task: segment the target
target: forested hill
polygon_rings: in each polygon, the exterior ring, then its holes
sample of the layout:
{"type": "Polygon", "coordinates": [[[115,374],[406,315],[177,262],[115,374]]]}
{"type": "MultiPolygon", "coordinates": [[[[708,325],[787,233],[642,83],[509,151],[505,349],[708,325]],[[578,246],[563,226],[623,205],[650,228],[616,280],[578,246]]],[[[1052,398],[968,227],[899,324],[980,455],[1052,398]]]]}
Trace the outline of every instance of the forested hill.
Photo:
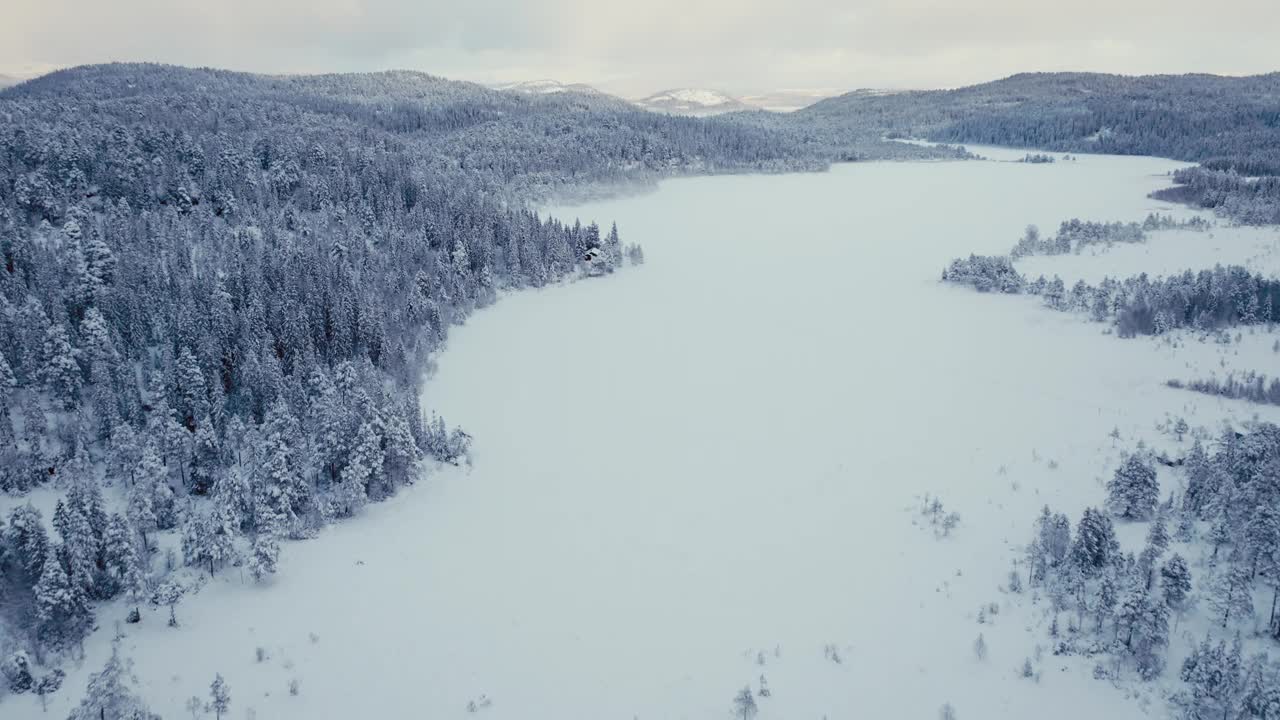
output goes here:
{"type": "Polygon", "coordinates": [[[1201,163],[1202,168],[1178,175],[1184,186],[1174,197],[1221,209],[1227,215],[1246,222],[1280,222],[1280,73],[1243,77],[1203,75],[1168,75],[1135,77],[1087,73],[1031,73],[955,90],[909,92],[881,95],[854,92],[825,100],[794,114],[796,126],[853,133],[877,130],[890,134],[926,137],[936,141],[1001,145],[1062,151],[1152,155],[1201,163]]]}
{"type": "Polygon", "coordinates": [[[1198,162],[1223,169],[1233,168],[1248,175],[1280,174],[1280,73],[1246,77],[1202,75],[1124,76],[1087,73],[1029,73],[959,89],[876,95],[853,93],[827,99],[796,113],[798,118],[864,125],[873,123],[892,132],[927,134],[931,139],[1042,148],[1049,150],[1153,155],[1198,162]]]}
{"type": "Polygon", "coordinates": [[[537,197],[571,185],[617,181],[677,171],[710,171],[812,169],[826,165],[817,152],[806,152],[783,134],[754,127],[648,113],[615,98],[579,93],[540,95],[501,92],[470,83],[450,81],[420,73],[401,71],[364,74],[301,76],[267,76],[217,70],[138,64],[115,64],[74,68],[49,74],[0,93],[0,112],[12,118],[6,133],[40,134],[52,127],[74,131],[51,143],[81,156],[96,130],[111,122],[128,131],[133,127],[170,128],[193,137],[229,137],[274,128],[290,130],[289,144],[312,143],[329,133],[354,134],[359,144],[377,139],[402,150],[420,172],[478,189],[521,197],[537,197]]]}

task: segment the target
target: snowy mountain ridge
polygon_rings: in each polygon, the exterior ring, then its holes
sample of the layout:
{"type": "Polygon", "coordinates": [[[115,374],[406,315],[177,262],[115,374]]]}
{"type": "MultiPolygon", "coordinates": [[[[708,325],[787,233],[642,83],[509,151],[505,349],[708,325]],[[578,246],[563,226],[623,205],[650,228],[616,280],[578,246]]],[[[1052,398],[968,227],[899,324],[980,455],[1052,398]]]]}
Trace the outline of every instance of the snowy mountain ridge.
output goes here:
{"type": "Polygon", "coordinates": [[[663,91],[634,101],[636,105],[651,111],[682,115],[705,116],[754,109],[750,105],[737,98],[718,90],[701,88],[677,88],[663,91]]]}
{"type": "Polygon", "coordinates": [[[600,95],[608,94],[584,83],[565,83],[552,79],[537,79],[492,85],[493,89],[508,92],[512,92],[529,95],[547,95],[573,92],[600,95]]]}

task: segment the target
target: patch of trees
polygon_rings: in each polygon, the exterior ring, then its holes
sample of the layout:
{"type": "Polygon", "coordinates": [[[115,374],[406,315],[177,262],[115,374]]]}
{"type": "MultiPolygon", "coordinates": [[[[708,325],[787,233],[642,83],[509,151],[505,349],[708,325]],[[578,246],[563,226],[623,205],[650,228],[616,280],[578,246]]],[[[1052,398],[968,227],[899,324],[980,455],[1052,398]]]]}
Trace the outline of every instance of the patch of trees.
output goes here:
{"type": "Polygon", "coordinates": [[[1027,153],[1024,157],[1018,160],[1018,162],[1030,164],[1052,164],[1057,160],[1051,155],[1040,153],[1027,153]]]}
{"type": "Polygon", "coordinates": [[[1101,245],[1108,247],[1117,243],[1141,243],[1146,241],[1148,232],[1160,230],[1179,230],[1206,231],[1212,227],[1210,222],[1198,217],[1180,221],[1170,216],[1151,213],[1140,223],[1098,222],[1073,219],[1062,222],[1055,236],[1042,236],[1035,225],[1028,226],[1023,236],[1011,251],[1010,255],[1014,260],[1029,255],[1057,255],[1081,252],[1085,247],[1101,245]]]}
{"type": "Polygon", "coordinates": [[[1176,170],[1173,176],[1176,186],[1153,193],[1154,198],[1187,203],[1214,210],[1241,223],[1255,225],[1280,223],[1280,175],[1252,176],[1242,174],[1235,165],[1224,168],[1204,166],[1176,170]]]}
{"type": "Polygon", "coordinates": [[[1224,379],[1210,378],[1206,380],[1193,380],[1185,382],[1173,380],[1166,382],[1170,387],[1189,390],[1206,394],[1233,399],[1241,399],[1260,404],[1280,405],[1280,378],[1272,378],[1268,380],[1267,375],[1249,371],[1238,375],[1232,371],[1224,379]]]}
{"type": "MultiPolygon", "coordinates": [[[[1187,612],[1203,612],[1223,639],[1206,638],[1183,663],[1178,674],[1186,684],[1174,699],[1193,717],[1218,716],[1266,718],[1280,696],[1280,667],[1264,654],[1244,658],[1238,629],[1251,630],[1260,610],[1270,636],[1280,641],[1280,488],[1274,481],[1274,468],[1280,460],[1280,426],[1261,422],[1244,434],[1225,430],[1210,452],[1197,440],[1180,467],[1186,478],[1186,493],[1161,503],[1156,471],[1148,455],[1136,452],[1121,464],[1108,484],[1107,512],[1088,508],[1073,529],[1067,517],[1046,507],[1036,521],[1034,537],[1027,549],[1027,586],[1049,600],[1056,653],[1108,654],[1116,661],[1111,670],[1098,666],[1104,676],[1129,666],[1143,679],[1155,678],[1165,669],[1169,631],[1187,612]],[[1124,522],[1148,522],[1146,539],[1140,553],[1125,552],[1116,538],[1112,517],[1124,522]],[[1182,554],[1170,549],[1176,542],[1187,551],[1202,548],[1207,555],[1205,572],[1194,579],[1182,554]],[[1254,599],[1257,590],[1269,591],[1271,608],[1255,608],[1254,599]],[[1066,615],[1065,631],[1059,616],[1066,615]]],[[[1023,585],[1020,577],[1008,586],[1017,593],[1023,585]]]]}
{"type": "Polygon", "coordinates": [[[943,272],[941,277],[942,281],[969,285],[981,292],[1021,293],[1026,281],[1014,268],[1011,260],[1006,256],[980,256],[972,254],[967,258],[956,258],[943,272]]]}
{"type": "Polygon", "coordinates": [[[1050,280],[1041,276],[1031,282],[1018,273],[1007,256],[971,256],[967,259],[955,259],[943,272],[941,280],[971,285],[980,291],[1023,292],[1041,296],[1046,306],[1059,310],[1085,312],[1098,322],[1112,321],[1119,336],[1156,335],[1183,328],[1210,332],[1226,327],[1274,322],[1280,302],[1280,280],[1253,273],[1241,266],[1219,266],[1196,273],[1189,270],[1179,275],[1153,280],[1144,273],[1121,281],[1106,278],[1096,286],[1079,281],[1068,289],[1058,276],[1050,280]]]}

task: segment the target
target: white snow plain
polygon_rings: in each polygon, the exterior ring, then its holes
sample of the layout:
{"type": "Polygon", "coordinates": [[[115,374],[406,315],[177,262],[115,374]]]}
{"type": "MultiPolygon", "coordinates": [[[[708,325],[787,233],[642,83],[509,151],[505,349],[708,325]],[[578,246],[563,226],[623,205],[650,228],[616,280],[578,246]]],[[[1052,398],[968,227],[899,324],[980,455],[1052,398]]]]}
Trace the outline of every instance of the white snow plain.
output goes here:
{"type": "MultiPolygon", "coordinates": [[[[262,587],[229,568],[178,607],[179,629],[165,627],[163,611],[147,610],[121,641],[153,710],[172,720],[220,671],[232,688],[232,718],[315,718],[650,719],[727,717],[734,692],[766,675],[772,696],[760,699],[760,718],[935,718],[948,701],[962,718],[1122,718],[1164,714],[1158,702],[1134,700],[1134,687],[1092,680],[1085,661],[1045,656],[1040,683],[1017,677],[1017,667],[1043,637],[1034,615],[998,590],[1044,503],[1073,516],[1103,499],[1102,481],[1136,439],[1168,444],[1154,424],[1179,415],[1199,426],[1278,411],[1169,389],[1163,381],[1231,361],[1255,369],[1272,357],[1269,341],[1225,349],[1210,343],[1116,339],[1083,317],[1043,309],[1034,298],[987,295],[938,283],[939,271],[955,255],[1007,252],[1030,222],[1051,233],[1063,219],[1140,220],[1151,210],[1185,216],[1189,211],[1145,198],[1178,162],[1084,155],[1075,163],[951,162],[848,164],[823,174],[669,180],[652,194],[551,210],[562,218],[618,222],[624,241],[643,243],[648,263],[607,278],[512,294],[454,331],[422,401],[475,434],[473,469],[446,468],[314,540],[286,545],[278,578],[262,587]],[[927,493],[963,518],[950,538],[937,539],[916,510],[927,493]],[[1003,611],[981,626],[975,620],[979,607],[994,601],[1003,611]],[[990,648],[984,662],[971,649],[980,631],[990,648]]],[[[1206,260],[1275,264],[1253,241],[1219,229],[1213,237],[1188,233],[1085,258],[1035,259],[1037,272],[1106,264],[1124,252],[1158,254],[1162,268],[1201,267],[1206,260]]],[[[49,717],[65,716],[107,654],[122,606],[100,609],[101,628],[87,643],[88,657],[50,702],[49,717]]],[[[37,699],[22,695],[0,704],[0,718],[36,717],[37,699]]]]}

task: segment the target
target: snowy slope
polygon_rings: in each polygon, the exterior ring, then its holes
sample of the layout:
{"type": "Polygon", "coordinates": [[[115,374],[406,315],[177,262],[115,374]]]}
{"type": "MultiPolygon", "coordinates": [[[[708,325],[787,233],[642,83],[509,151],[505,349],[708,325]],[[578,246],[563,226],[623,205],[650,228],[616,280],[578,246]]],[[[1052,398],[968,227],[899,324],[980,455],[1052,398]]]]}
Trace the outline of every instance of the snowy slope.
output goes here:
{"type": "MultiPolygon", "coordinates": [[[[648,264],[602,280],[519,293],[478,314],[454,334],[423,399],[477,436],[473,469],[441,469],[410,490],[311,541],[289,545],[273,586],[257,588],[229,569],[177,609],[182,626],[171,630],[154,611],[122,632],[147,697],[165,718],[185,717],[184,702],[220,672],[233,688],[233,717],[293,718],[720,718],[736,690],[765,676],[773,696],[761,699],[761,718],[934,718],[945,701],[963,718],[1162,717],[1152,690],[1092,681],[1085,661],[1044,656],[1040,683],[1017,678],[1015,669],[1032,651],[1035,617],[997,589],[1045,502],[1073,516],[1102,498],[1101,484],[1123,450],[1107,434],[1157,440],[1154,423],[1174,413],[1199,424],[1280,412],[1171,390],[1162,383],[1196,365],[1259,361],[1268,342],[1244,346],[1243,357],[1210,345],[1117,340],[1076,316],[1044,310],[1031,298],[984,295],[937,283],[939,269],[956,254],[1006,252],[1029,222],[1049,229],[1068,217],[1137,221],[1149,211],[1186,212],[1145,198],[1176,164],[1164,160],[1084,156],[1078,163],[1043,166],[997,162],[856,164],[813,175],[699,178],[666,182],[653,194],[554,211],[563,218],[617,219],[626,241],[644,243],[648,264]],[[936,538],[916,511],[924,494],[934,494],[963,518],[952,538],[936,538]],[[1002,612],[978,626],[978,606],[995,602],[1002,612]],[[981,631],[991,651],[980,663],[970,648],[981,631]],[[485,696],[493,702],[470,715],[466,704],[485,696]]],[[[108,607],[79,667],[51,702],[50,717],[64,716],[106,654],[120,607],[108,607]]],[[[1208,241],[1222,260],[1274,264],[1255,238],[1221,233],[1208,241]]],[[[1165,268],[1204,260],[1199,251],[1159,234],[1143,250],[1165,268]]],[[[0,719],[39,717],[35,697],[0,701],[0,719]]],[[[1081,265],[1109,262],[1106,254],[1062,260],[1081,265]]]]}
{"type": "Polygon", "coordinates": [[[736,98],[717,90],[689,88],[668,90],[634,101],[637,106],[653,111],[682,115],[705,116],[729,112],[752,109],[749,105],[736,98]]]}
{"type": "Polygon", "coordinates": [[[542,79],[501,84],[495,85],[493,89],[531,95],[544,95],[571,92],[591,94],[605,94],[589,85],[580,83],[564,83],[550,79],[542,79]]]}

